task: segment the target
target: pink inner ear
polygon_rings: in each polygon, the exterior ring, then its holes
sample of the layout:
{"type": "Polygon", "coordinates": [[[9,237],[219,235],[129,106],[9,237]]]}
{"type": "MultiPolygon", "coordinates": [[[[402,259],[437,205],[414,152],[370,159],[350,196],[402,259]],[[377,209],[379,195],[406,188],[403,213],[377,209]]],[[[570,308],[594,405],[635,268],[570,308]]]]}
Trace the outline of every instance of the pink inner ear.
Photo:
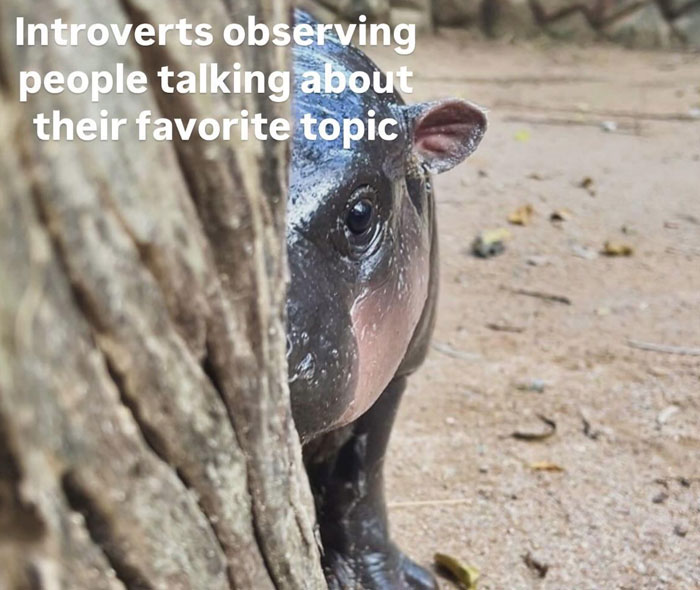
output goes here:
{"type": "Polygon", "coordinates": [[[442,172],[452,167],[464,159],[475,150],[485,131],[486,125],[486,118],[481,110],[467,102],[459,100],[451,100],[437,103],[420,116],[414,127],[414,148],[434,172],[442,172]]]}

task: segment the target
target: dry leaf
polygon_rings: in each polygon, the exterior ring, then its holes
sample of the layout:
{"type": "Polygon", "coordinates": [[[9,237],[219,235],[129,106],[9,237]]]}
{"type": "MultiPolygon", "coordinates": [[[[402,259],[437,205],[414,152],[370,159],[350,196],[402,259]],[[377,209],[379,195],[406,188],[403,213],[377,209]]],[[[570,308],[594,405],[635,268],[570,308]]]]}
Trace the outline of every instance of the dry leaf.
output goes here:
{"type": "Polygon", "coordinates": [[[513,432],[511,436],[517,440],[530,441],[542,441],[552,436],[556,431],[556,422],[542,415],[538,414],[537,417],[548,427],[544,432],[531,432],[517,431],[513,432]]]}
{"type": "Polygon", "coordinates": [[[545,578],[548,572],[549,568],[549,564],[543,562],[542,560],[535,557],[529,552],[523,557],[523,559],[527,567],[533,571],[539,578],[545,578]]]}
{"type": "Polygon", "coordinates": [[[559,465],[552,462],[546,461],[539,461],[531,464],[530,467],[535,471],[560,472],[566,471],[565,469],[559,465]]]}
{"type": "Polygon", "coordinates": [[[534,209],[532,205],[528,204],[519,207],[508,216],[508,220],[511,224],[524,226],[529,224],[531,220],[534,213],[534,209]]]}
{"type": "Polygon", "coordinates": [[[633,255],[634,251],[633,247],[627,244],[619,242],[610,241],[606,241],[603,248],[602,253],[607,256],[614,257],[628,257],[633,255]]]}
{"type": "Polygon", "coordinates": [[[479,570],[471,565],[465,564],[456,558],[442,553],[435,553],[434,560],[438,567],[448,572],[461,586],[465,590],[476,590],[478,581],[480,574],[479,570]]]}

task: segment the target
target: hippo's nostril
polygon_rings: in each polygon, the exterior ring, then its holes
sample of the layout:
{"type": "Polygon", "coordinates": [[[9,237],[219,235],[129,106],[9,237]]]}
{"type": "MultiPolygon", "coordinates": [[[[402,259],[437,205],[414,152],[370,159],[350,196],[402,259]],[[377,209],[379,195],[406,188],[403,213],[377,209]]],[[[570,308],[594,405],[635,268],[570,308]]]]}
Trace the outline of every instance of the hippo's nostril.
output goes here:
{"type": "Polygon", "coordinates": [[[309,352],[305,356],[296,366],[293,374],[291,374],[288,380],[290,384],[295,382],[300,379],[306,381],[310,381],[314,378],[316,371],[316,359],[313,353],[309,352]]]}
{"type": "Polygon", "coordinates": [[[301,378],[306,380],[310,380],[314,377],[316,370],[316,359],[314,353],[308,353],[302,360],[299,364],[297,368],[301,378]]]}

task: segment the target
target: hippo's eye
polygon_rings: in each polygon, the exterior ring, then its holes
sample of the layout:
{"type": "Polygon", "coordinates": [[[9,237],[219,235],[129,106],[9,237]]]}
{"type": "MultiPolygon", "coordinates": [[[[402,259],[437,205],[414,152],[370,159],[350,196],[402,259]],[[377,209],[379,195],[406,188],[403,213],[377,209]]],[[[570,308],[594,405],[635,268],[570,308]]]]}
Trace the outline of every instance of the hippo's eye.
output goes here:
{"type": "Polygon", "coordinates": [[[363,199],[358,201],[352,206],[348,212],[346,220],[346,225],[350,232],[356,236],[360,236],[366,233],[372,228],[374,220],[374,204],[368,199],[363,199]]]}
{"type": "Polygon", "coordinates": [[[355,189],[342,212],[337,219],[337,230],[331,233],[336,246],[344,256],[352,260],[359,260],[372,255],[382,242],[383,232],[383,219],[382,212],[376,191],[370,185],[364,185],[355,189]]]}

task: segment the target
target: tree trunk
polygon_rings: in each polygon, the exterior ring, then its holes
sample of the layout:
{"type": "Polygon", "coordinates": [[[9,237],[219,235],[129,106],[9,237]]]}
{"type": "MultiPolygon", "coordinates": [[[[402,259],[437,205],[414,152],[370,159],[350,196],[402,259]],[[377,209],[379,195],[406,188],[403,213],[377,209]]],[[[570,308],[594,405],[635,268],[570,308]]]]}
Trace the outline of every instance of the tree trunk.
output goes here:
{"type": "Polygon", "coordinates": [[[217,61],[224,70],[239,61],[245,69],[287,69],[288,52],[279,48],[231,48],[219,42],[210,47],[112,45],[101,48],[15,47],[15,18],[48,23],[59,17],[71,23],[177,23],[181,18],[213,24],[216,36],[229,21],[245,22],[249,14],[269,23],[291,19],[288,3],[271,0],[0,0],[0,589],[147,590],[276,590],[327,587],[321,573],[311,500],[286,388],[284,305],[286,280],[285,233],[287,146],[273,142],[139,142],[134,130],[117,142],[40,142],[30,124],[35,114],[59,109],[64,117],[98,117],[101,109],[130,120],[147,108],[157,117],[235,116],[243,108],[272,117],[287,116],[287,106],[248,96],[162,95],[153,73],[163,65],[196,71],[200,62],[217,61]],[[99,105],[86,96],[38,94],[20,106],[16,88],[19,70],[111,70],[116,62],[150,73],[150,91],[141,95],[107,95],[99,105]]]}

